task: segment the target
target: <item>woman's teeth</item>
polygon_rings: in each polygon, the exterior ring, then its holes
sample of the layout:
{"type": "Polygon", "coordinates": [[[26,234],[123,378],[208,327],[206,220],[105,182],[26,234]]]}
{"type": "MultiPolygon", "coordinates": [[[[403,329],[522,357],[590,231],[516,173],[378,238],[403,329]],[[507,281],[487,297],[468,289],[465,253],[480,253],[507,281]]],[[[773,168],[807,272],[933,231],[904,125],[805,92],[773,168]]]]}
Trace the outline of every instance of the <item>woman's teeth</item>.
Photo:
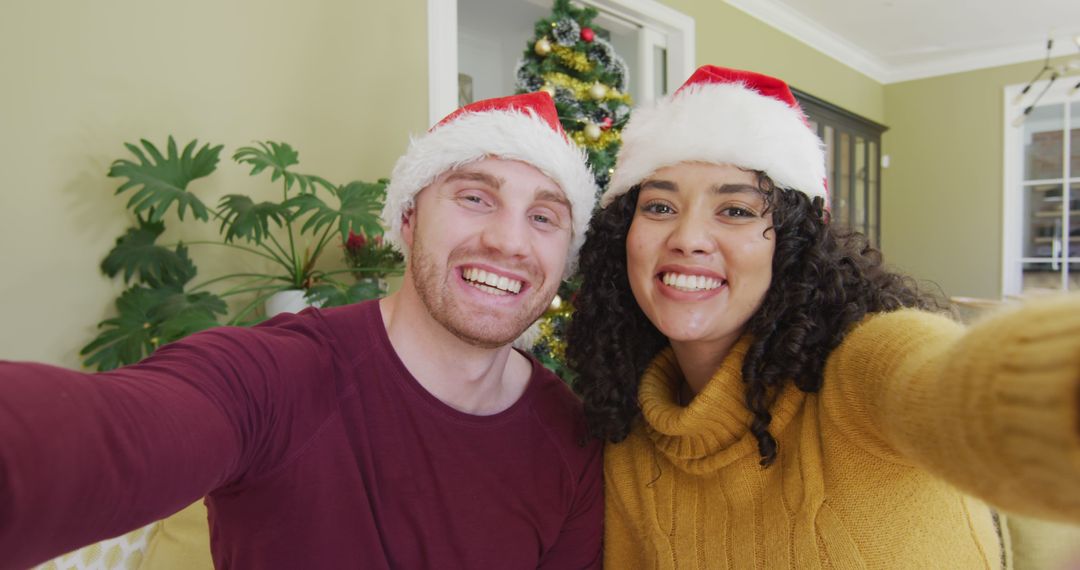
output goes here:
{"type": "Polygon", "coordinates": [[[463,278],[470,284],[486,292],[498,295],[516,294],[520,292],[523,284],[519,281],[491,273],[478,268],[465,268],[462,273],[463,278]]]}
{"type": "Polygon", "coordinates": [[[662,275],[662,281],[664,284],[683,291],[699,291],[716,289],[727,282],[723,280],[699,275],[690,275],[674,273],[669,272],[662,275]]]}

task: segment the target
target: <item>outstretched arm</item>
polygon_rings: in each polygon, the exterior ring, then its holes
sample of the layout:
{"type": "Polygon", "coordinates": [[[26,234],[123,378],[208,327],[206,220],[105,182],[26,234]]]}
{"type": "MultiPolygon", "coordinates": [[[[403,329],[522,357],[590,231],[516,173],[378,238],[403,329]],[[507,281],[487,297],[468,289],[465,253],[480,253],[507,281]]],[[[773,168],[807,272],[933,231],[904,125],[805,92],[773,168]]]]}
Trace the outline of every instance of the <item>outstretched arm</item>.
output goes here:
{"type": "Polygon", "coordinates": [[[285,419],[288,411],[278,406],[290,382],[278,381],[312,373],[300,367],[314,366],[312,358],[294,358],[298,354],[315,354],[310,338],[292,331],[221,329],[197,335],[163,348],[140,364],[103,374],[91,375],[40,364],[0,362],[0,552],[4,552],[0,567],[21,568],[85,544],[122,533],[175,512],[214,489],[236,481],[287,452],[272,445],[274,429],[283,429],[270,419],[285,419]]]}
{"type": "Polygon", "coordinates": [[[990,318],[967,330],[943,317],[910,310],[874,316],[857,327],[829,359],[821,398],[826,414],[853,441],[869,451],[899,462],[914,464],[991,503],[1013,511],[1044,517],[1080,521],[1080,295],[1041,300],[990,318]]]}

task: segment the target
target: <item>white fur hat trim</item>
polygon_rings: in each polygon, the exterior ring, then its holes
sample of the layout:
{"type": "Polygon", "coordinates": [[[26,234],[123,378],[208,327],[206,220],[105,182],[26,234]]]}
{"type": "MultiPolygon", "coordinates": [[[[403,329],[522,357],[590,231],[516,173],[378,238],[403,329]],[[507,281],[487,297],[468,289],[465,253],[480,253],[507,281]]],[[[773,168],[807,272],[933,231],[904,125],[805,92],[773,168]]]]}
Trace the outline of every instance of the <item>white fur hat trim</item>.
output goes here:
{"type": "Polygon", "coordinates": [[[807,125],[801,111],[777,99],[763,95],[739,83],[689,85],[672,96],[660,100],[651,106],[635,110],[622,134],[623,144],[617,158],[617,166],[608,189],[600,200],[602,208],[661,168],[684,162],[728,163],[744,169],[763,171],[779,186],[800,191],[811,197],[827,198],[824,144],[807,125]]]}

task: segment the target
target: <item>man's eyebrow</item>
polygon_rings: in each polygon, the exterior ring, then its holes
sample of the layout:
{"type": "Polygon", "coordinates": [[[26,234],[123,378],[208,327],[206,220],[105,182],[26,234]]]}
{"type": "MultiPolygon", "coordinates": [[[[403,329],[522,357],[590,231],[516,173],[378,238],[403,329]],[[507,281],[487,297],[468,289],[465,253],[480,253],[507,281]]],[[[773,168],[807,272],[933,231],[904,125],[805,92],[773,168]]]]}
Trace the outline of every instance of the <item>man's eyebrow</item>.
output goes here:
{"type": "Polygon", "coordinates": [[[539,189],[535,195],[535,200],[542,201],[548,201],[555,202],[564,206],[569,210],[572,211],[572,205],[567,197],[562,192],[558,192],[547,189],[539,189]]]}
{"type": "Polygon", "coordinates": [[[475,171],[454,171],[448,175],[445,181],[447,183],[461,180],[481,182],[495,189],[500,189],[504,181],[503,179],[483,172],[475,171]]]}

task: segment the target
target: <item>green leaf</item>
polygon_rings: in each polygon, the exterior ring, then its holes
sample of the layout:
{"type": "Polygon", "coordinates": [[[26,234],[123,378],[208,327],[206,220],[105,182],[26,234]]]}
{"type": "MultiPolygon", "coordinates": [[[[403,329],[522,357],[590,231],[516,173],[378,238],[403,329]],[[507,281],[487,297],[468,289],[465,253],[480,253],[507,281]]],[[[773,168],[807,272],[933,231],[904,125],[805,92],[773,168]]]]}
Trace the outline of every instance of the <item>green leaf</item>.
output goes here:
{"type": "Polygon", "coordinates": [[[333,185],[321,177],[291,172],[288,168],[299,163],[299,153],[288,144],[271,141],[257,142],[258,147],[243,147],[234,152],[233,159],[239,163],[253,165],[250,175],[254,176],[270,168],[272,183],[284,177],[286,191],[290,190],[294,184],[298,185],[302,193],[313,192],[318,184],[329,190],[333,190],[333,185]]]}
{"type": "Polygon", "coordinates": [[[369,280],[365,279],[357,282],[347,288],[328,283],[322,283],[309,288],[306,297],[312,304],[317,303],[324,308],[351,304],[365,300],[383,297],[385,293],[379,286],[375,280],[369,280]]]}
{"type": "Polygon", "coordinates": [[[153,310],[169,292],[168,290],[152,289],[138,284],[123,292],[116,302],[118,316],[102,321],[98,326],[100,331],[96,338],[80,350],[80,355],[88,357],[83,362],[88,367],[96,367],[100,371],[112,369],[137,362],[156,348],[156,333],[154,320],[151,314],[153,310]]]}
{"type": "Polygon", "coordinates": [[[216,315],[224,315],[227,311],[227,306],[221,298],[208,292],[202,292],[193,294],[177,291],[161,299],[160,303],[150,313],[159,327],[158,334],[161,344],[173,341],[202,330],[219,325],[216,315]]]}
{"type": "Polygon", "coordinates": [[[362,232],[370,237],[382,234],[383,230],[380,221],[380,216],[384,201],[387,181],[381,180],[374,183],[355,181],[344,186],[337,191],[337,195],[341,203],[339,225],[339,231],[342,236],[348,236],[350,230],[358,233],[362,232]]]}
{"type": "Polygon", "coordinates": [[[146,152],[129,142],[124,145],[139,159],[137,163],[130,160],[122,159],[114,161],[107,176],[128,179],[116,190],[117,195],[133,188],[139,188],[126,204],[136,214],[146,214],[150,221],[159,222],[173,204],[177,204],[179,218],[183,219],[188,207],[196,218],[204,221],[208,219],[208,209],[197,197],[187,191],[187,186],[194,180],[210,175],[216,168],[222,146],[203,145],[196,153],[197,140],[191,141],[179,154],[174,139],[170,135],[167,145],[167,155],[162,155],[154,145],[145,139],[140,140],[146,152]]]}
{"type": "Polygon", "coordinates": [[[138,227],[128,229],[125,234],[117,239],[116,244],[101,263],[101,270],[110,277],[115,277],[118,273],[123,272],[124,281],[129,283],[133,275],[138,274],[140,281],[161,283],[179,281],[181,285],[194,276],[194,268],[187,256],[186,249],[181,246],[175,251],[154,243],[164,230],[164,225],[159,222],[151,222],[140,219],[138,227]]]}
{"type": "Polygon", "coordinates": [[[243,195],[232,194],[224,196],[220,201],[218,211],[222,218],[221,230],[226,230],[225,241],[229,242],[237,238],[242,238],[259,244],[269,231],[269,225],[272,220],[279,228],[283,221],[290,217],[290,209],[287,205],[270,202],[264,202],[256,203],[248,197],[243,195]]]}
{"type": "Polygon", "coordinates": [[[108,370],[140,361],[162,345],[199,331],[218,325],[216,316],[225,314],[226,306],[223,300],[213,294],[204,292],[192,294],[183,292],[179,287],[170,285],[155,288],[136,284],[123,292],[116,302],[118,316],[102,321],[98,326],[100,330],[96,338],[81,349],[80,355],[85,356],[84,365],[102,370],[108,370]]]}

